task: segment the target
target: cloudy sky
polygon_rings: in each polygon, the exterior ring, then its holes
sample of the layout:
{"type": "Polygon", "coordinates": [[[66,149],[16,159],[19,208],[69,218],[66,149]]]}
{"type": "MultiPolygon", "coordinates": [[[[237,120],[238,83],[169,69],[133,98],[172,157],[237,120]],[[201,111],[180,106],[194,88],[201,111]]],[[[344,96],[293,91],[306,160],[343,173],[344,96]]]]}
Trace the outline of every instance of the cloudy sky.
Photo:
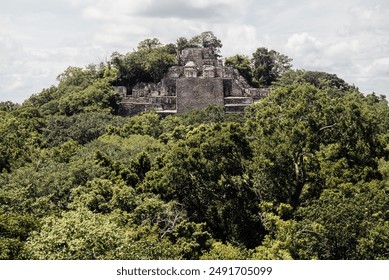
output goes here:
{"type": "Polygon", "coordinates": [[[245,54],[250,56],[258,47],[266,47],[287,55],[293,59],[294,68],[300,69],[324,71],[334,73],[351,84],[355,84],[363,92],[389,95],[389,1],[385,0],[267,0],[117,0],[0,0],[0,101],[9,100],[20,103],[31,95],[56,83],[56,76],[69,66],[80,66],[107,61],[113,51],[125,53],[133,50],[142,39],[157,37],[164,43],[174,43],[177,38],[183,36],[189,38],[204,31],[212,31],[223,42],[222,55],[226,57],[236,54],[245,54]]]}

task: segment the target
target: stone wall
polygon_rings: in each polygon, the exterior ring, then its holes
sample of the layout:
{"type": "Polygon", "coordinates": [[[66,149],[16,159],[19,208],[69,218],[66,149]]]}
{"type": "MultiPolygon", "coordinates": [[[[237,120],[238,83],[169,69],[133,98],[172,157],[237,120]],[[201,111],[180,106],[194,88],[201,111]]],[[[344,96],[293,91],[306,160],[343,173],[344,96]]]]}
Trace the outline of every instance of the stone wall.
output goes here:
{"type": "Polygon", "coordinates": [[[183,78],[177,80],[177,113],[184,112],[191,109],[199,109],[206,108],[209,104],[213,104],[221,106],[225,105],[224,104],[223,85],[223,80],[219,78],[203,78],[199,79],[193,78],[183,78]]]}
{"type": "Polygon", "coordinates": [[[176,110],[176,106],[177,102],[176,96],[160,96],[158,97],[151,97],[149,100],[151,104],[155,104],[155,108],[158,110],[176,110]]]}
{"type": "Polygon", "coordinates": [[[119,108],[119,114],[123,116],[132,116],[151,109],[158,109],[156,104],[149,103],[149,99],[136,100],[136,102],[132,101],[134,100],[130,98],[126,98],[122,100],[122,101],[119,108]]]}

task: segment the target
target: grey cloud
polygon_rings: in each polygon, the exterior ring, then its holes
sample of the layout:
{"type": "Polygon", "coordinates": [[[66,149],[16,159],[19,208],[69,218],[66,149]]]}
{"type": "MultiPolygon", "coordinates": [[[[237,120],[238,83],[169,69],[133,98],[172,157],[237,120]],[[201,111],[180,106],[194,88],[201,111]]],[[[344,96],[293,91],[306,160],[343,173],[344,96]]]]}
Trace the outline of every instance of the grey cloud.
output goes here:
{"type": "Polygon", "coordinates": [[[6,4],[2,4],[1,9],[1,14],[16,14],[15,10],[19,14],[26,14],[48,12],[58,13],[63,14],[67,14],[76,10],[66,1],[60,0],[61,1],[39,0],[27,0],[29,1],[21,0],[14,0],[10,1],[6,1],[6,4]]]}
{"type": "Polygon", "coordinates": [[[150,5],[144,9],[140,11],[139,15],[142,16],[152,17],[167,18],[172,18],[187,19],[191,20],[196,19],[205,19],[209,20],[221,18],[228,16],[231,10],[231,7],[225,4],[221,3],[210,4],[206,6],[202,7],[197,7],[190,3],[182,1],[169,0],[167,1],[151,1],[150,5]]]}
{"type": "Polygon", "coordinates": [[[62,0],[58,1],[42,0],[14,0],[5,2],[0,11],[0,81],[2,85],[0,92],[0,99],[4,101],[6,93],[13,97],[6,99],[20,100],[54,82],[56,76],[68,66],[81,66],[100,61],[102,57],[115,51],[124,53],[136,48],[139,41],[147,38],[158,37],[163,43],[173,42],[180,36],[190,37],[206,30],[211,30],[223,41],[222,55],[229,56],[237,53],[251,55],[257,47],[263,46],[276,50],[293,58],[295,67],[334,73],[363,90],[368,92],[387,93],[388,84],[387,71],[389,65],[386,59],[389,55],[389,2],[382,0],[336,0],[320,1],[298,0],[294,1],[280,0],[269,1],[261,0],[127,0],[62,0]]]}

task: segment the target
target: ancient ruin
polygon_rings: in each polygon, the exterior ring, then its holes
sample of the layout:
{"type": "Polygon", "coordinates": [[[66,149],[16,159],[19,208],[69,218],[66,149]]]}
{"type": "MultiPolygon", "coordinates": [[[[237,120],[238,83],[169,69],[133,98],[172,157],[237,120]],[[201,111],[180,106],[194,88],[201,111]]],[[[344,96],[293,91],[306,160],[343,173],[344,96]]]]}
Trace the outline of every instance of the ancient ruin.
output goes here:
{"type": "Polygon", "coordinates": [[[120,105],[121,115],[131,116],[150,109],[154,109],[157,113],[164,114],[172,114],[185,112],[192,109],[200,109],[205,108],[210,104],[224,106],[226,113],[236,113],[243,112],[245,107],[262,98],[267,95],[270,90],[269,88],[252,88],[235,68],[228,66],[224,66],[212,49],[208,48],[188,48],[181,51],[178,57],[178,65],[169,68],[168,72],[162,80],[158,83],[140,83],[129,89],[122,87],[116,87],[116,90],[122,93],[123,97],[120,105]]]}

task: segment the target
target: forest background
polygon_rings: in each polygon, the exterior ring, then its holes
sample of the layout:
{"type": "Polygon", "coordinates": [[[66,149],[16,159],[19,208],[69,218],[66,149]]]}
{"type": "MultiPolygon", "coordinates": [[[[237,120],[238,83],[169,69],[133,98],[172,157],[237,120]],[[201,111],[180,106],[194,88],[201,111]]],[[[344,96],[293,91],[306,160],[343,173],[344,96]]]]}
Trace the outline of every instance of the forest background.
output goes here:
{"type": "Polygon", "coordinates": [[[364,96],[356,87],[329,73],[292,69],[291,58],[260,46],[252,57],[237,55],[227,58],[225,63],[237,68],[252,86],[270,86],[275,89],[265,98],[247,108],[244,114],[228,115],[216,106],[164,118],[152,111],[128,118],[117,115],[121,97],[114,89],[115,85],[131,86],[139,82],[155,82],[160,80],[168,68],[176,63],[176,53],[186,47],[212,47],[216,53],[223,44],[209,31],[189,39],[181,37],[173,44],[162,44],[156,38],[143,40],[135,51],[125,54],[113,53],[109,62],[83,68],[70,67],[58,76],[59,84],[32,96],[21,105],[10,102],[0,102],[0,259],[388,259],[389,213],[388,191],[389,187],[389,110],[386,98],[372,93],[364,96]]]}

